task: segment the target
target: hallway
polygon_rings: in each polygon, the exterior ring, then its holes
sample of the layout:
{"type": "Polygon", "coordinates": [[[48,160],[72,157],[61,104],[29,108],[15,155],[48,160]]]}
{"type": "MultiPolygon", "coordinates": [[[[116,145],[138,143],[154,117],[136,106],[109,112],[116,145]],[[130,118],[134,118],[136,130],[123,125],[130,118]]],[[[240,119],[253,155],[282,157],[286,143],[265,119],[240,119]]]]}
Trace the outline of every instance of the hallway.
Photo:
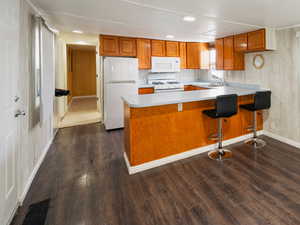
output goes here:
{"type": "Polygon", "coordinates": [[[204,154],[134,175],[130,176],[127,171],[123,156],[123,130],[106,132],[102,124],[93,124],[61,129],[53,143],[31,187],[24,204],[13,221],[12,225],[21,225],[30,204],[50,198],[50,205],[47,218],[46,225],[177,225],[265,225],[300,224],[300,153],[297,149],[270,138],[263,136],[268,145],[255,153],[252,148],[241,143],[229,146],[235,156],[232,160],[219,163],[211,160],[204,154]]]}
{"type": "Polygon", "coordinates": [[[87,98],[73,98],[73,99],[69,108],[69,110],[66,114],[63,119],[60,123],[59,127],[62,128],[80,125],[87,124],[96,123],[101,121],[101,113],[98,111],[97,106],[97,98],[95,97],[89,97],[87,98]]]}

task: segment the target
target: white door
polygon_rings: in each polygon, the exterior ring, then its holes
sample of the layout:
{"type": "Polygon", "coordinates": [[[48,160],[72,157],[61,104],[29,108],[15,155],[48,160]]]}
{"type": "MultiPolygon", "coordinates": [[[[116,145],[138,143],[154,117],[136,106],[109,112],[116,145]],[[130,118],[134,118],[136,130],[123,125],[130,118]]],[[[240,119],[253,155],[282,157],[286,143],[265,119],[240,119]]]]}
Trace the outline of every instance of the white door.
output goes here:
{"type": "Polygon", "coordinates": [[[14,115],[19,106],[15,98],[17,94],[17,84],[19,73],[19,24],[19,0],[0,0],[0,72],[1,76],[0,89],[0,224],[6,225],[8,221],[11,217],[13,212],[16,208],[18,203],[17,176],[17,169],[18,149],[20,138],[18,131],[19,121],[14,115]]]}

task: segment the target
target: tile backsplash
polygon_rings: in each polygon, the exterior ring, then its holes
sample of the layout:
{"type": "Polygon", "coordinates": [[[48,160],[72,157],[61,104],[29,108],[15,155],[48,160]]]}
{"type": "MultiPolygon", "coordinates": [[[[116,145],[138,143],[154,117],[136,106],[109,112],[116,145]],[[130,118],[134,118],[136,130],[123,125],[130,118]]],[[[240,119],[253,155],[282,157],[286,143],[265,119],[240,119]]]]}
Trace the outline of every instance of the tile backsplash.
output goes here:
{"type": "MultiPolygon", "coordinates": [[[[186,82],[204,80],[208,80],[208,71],[206,70],[194,70],[184,69],[186,70],[181,70],[181,72],[175,74],[176,79],[181,82],[186,82]]],[[[150,70],[139,70],[139,78],[140,84],[146,84],[148,79],[148,76],[152,74],[150,70]]],[[[156,75],[159,76],[159,74],[156,75]]],[[[161,75],[164,76],[164,74],[161,75]]]]}

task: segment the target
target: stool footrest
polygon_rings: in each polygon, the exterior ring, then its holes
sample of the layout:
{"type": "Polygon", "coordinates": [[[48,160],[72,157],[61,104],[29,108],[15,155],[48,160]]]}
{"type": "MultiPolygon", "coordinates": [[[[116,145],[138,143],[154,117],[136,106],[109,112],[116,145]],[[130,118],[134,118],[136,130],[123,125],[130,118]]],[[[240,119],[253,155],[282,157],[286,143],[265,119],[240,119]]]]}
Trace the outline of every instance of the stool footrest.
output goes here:
{"type": "Polygon", "coordinates": [[[218,134],[216,133],[212,133],[214,134],[210,134],[208,137],[209,140],[218,140],[219,138],[218,134]]]}

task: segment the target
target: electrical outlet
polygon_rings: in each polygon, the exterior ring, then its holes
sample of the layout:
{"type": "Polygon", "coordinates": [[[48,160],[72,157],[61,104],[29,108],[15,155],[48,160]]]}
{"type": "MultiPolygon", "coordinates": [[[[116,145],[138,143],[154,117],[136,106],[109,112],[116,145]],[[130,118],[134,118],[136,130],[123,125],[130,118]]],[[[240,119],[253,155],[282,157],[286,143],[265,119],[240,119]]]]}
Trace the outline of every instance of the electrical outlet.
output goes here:
{"type": "Polygon", "coordinates": [[[178,105],[178,112],[182,112],[183,110],[183,105],[184,104],[180,103],[178,105]]]}

